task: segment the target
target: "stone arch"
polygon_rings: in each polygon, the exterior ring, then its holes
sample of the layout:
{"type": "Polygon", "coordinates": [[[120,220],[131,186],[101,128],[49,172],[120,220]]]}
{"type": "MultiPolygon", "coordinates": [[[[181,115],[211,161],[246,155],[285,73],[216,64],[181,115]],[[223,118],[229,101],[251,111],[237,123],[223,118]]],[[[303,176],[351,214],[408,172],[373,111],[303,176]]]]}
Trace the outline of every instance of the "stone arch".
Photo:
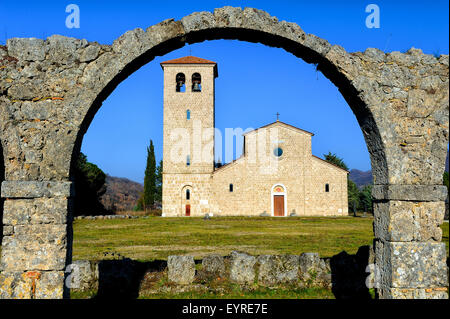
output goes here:
{"type": "Polygon", "coordinates": [[[139,28],[125,33],[110,46],[56,35],[46,39],[8,39],[6,47],[0,45],[0,128],[6,161],[5,176],[1,191],[5,200],[4,215],[18,226],[13,229],[21,233],[9,235],[2,251],[0,283],[10,282],[1,292],[1,297],[19,297],[53,298],[63,296],[64,267],[70,262],[70,199],[73,195],[70,179],[74,160],[78,157],[83,137],[96,113],[110,93],[133,72],[156,57],[180,48],[186,44],[218,39],[231,39],[258,43],[281,48],[314,65],[337,87],[357,118],[370,154],[374,179],[374,195],[376,263],[380,274],[380,298],[416,298],[447,297],[442,288],[448,284],[445,260],[446,254],[439,225],[442,221],[446,191],[442,181],[449,131],[448,55],[433,57],[413,48],[405,53],[395,52],[385,53],[375,49],[350,53],[338,45],[331,45],[325,40],[304,32],[297,24],[279,20],[263,11],[250,8],[223,7],[210,12],[196,12],[177,21],[170,19],[143,30],[139,28]],[[42,272],[35,296],[30,296],[30,279],[21,275],[33,271],[42,272]],[[17,216],[24,207],[34,216],[30,222],[17,216]],[[415,250],[420,262],[410,255],[415,250]],[[27,244],[40,241],[40,246],[27,244]],[[43,258],[35,260],[37,254],[43,258]]]}
{"type": "Polygon", "coordinates": [[[206,12],[194,13],[177,21],[170,19],[150,27],[145,31],[139,28],[127,32],[116,40],[112,46],[112,56],[103,56],[87,66],[84,86],[93,88],[91,92],[84,92],[81,123],[74,149],[79,150],[82,139],[95,115],[102,103],[120,83],[139,68],[153,60],[156,56],[160,56],[189,44],[210,40],[227,39],[244,41],[264,44],[268,46],[281,48],[308,63],[314,64],[339,90],[351,108],[357,119],[367,143],[374,173],[381,184],[387,184],[388,168],[382,140],[377,123],[361,92],[360,83],[354,81],[362,62],[357,58],[348,53],[340,46],[331,44],[311,34],[305,34],[297,24],[280,21],[263,11],[250,8],[245,9],[227,7],[214,10],[214,13],[206,12]],[[98,74],[105,75],[100,78],[98,74]]]}

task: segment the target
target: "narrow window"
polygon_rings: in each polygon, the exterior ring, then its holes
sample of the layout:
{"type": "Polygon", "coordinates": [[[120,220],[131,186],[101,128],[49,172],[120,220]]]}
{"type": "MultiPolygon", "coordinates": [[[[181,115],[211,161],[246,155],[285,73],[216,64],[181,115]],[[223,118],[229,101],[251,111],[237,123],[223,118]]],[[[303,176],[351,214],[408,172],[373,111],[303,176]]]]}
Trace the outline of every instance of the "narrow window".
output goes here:
{"type": "Polygon", "coordinates": [[[232,192],[233,192],[233,184],[229,184],[229,191],[232,192]]]}
{"type": "Polygon", "coordinates": [[[202,88],[201,85],[201,75],[198,73],[194,73],[192,76],[192,92],[201,92],[202,88]]]}
{"type": "Polygon", "coordinates": [[[190,120],[191,114],[190,110],[187,110],[186,112],[186,116],[187,120],[190,120]]]}
{"type": "Polygon", "coordinates": [[[185,92],[185,75],[182,73],[178,73],[176,76],[176,92],[185,92]]]}
{"type": "Polygon", "coordinates": [[[190,191],[188,188],[186,191],[186,200],[190,200],[190,191]]]}
{"type": "Polygon", "coordinates": [[[186,165],[189,166],[190,166],[190,155],[187,155],[186,161],[186,165]]]}
{"type": "Polygon", "coordinates": [[[325,184],[325,192],[329,192],[329,184],[327,184],[329,183],[325,184]]]}

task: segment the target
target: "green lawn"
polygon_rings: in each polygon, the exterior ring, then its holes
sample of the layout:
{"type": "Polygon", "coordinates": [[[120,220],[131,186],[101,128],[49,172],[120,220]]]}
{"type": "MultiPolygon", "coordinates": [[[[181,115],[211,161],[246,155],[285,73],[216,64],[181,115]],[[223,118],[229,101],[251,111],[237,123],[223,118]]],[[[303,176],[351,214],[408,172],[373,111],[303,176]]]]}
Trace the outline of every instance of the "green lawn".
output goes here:
{"type": "Polygon", "coordinates": [[[81,259],[103,259],[112,257],[112,253],[141,261],[164,259],[173,254],[188,254],[198,258],[210,253],[228,254],[233,250],[238,250],[253,254],[299,254],[303,252],[319,252],[321,257],[330,257],[344,250],[351,254],[356,252],[359,246],[371,244],[373,236],[372,229],[373,218],[354,218],[350,217],[328,218],[323,217],[305,218],[298,217],[284,218],[256,217],[214,217],[210,220],[204,220],[200,218],[172,218],[150,217],[149,218],[106,220],[75,220],[74,225],[74,237],[73,254],[74,260],[81,259]]]}
{"type": "MultiPolygon", "coordinates": [[[[73,254],[74,260],[85,259],[101,259],[110,258],[112,253],[141,261],[164,259],[173,254],[188,254],[200,258],[206,254],[215,253],[226,255],[233,250],[238,250],[253,254],[299,254],[303,252],[318,252],[321,257],[330,257],[344,250],[351,254],[355,253],[360,246],[373,244],[372,218],[336,217],[299,217],[281,218],[259,217],[214,217],[210,220],[204,220],[200,218],[173,218],[147,217],[149,218],[105,220],[75,220],[74,225],[74,235],[73,254]]],[[[448,223],[444,223],[442,227],[448,252],[448,223]]]]}
{"type": "MultiPolygon", "coordinates": [[[[172,254],[188,254],[200,259],[206,254],[213,253],[227,255],[233,250],[245,251],[251,254],[299,254],[303,252],[318,252],[321,257],[330,257],[344,250],[350,254],[354,254],[360,246],[372,244],[373,237],[372,218],[337,217],[303,217],[281,218],[259,217],[228,217],[205,220],[201,218],[173,218],[147,217],[149,218],[105,220],[75,220],[74,225],[74,242],[73,255],[74,259],[117,259],[118,255],[141,261],[149,261],[157,259],[165,259],[172,254]]],[[[254,287],[250,290],[224,282],[219,290],[198,290],[194,289],[182,292],[170,291],[155,293],[144,287],[139,294],[139,298],[185,298],[190,299],[241,298],[322,299],[335,298],[331,290],[322,288],[280,288],[272,289],[261,287],[254,287]]],[[[96,295],[95,291],[87,292],[71,292],[71,298],[89,298],[96,295]]],[[[447,222],[442,225],[443,240],[446,244],[448,253],[449,229],[447,222]]],[[[165,279],[161,279],[156,285],[167,286],[165,279]]]]}

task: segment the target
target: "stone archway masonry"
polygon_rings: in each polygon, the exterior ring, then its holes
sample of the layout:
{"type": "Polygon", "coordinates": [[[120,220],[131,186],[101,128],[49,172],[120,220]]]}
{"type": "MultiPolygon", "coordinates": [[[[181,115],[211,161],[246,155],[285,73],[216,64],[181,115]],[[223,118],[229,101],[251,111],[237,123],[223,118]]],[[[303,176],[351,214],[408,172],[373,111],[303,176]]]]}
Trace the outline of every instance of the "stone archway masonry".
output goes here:
{"type": "Polygon", "coordinates": [[[351,53],[311,34],[306,34],[297,24],[281,21],[260,10],[225,7],[209,12],[194,13],[177,21],[170,19],[143,30],[139,28],[125,33],[110,46],[56,35],[43,40],[34,38],[13,38],[0,48],[0,138],[3,148],[5,167],[5,180],[1,186],[1,195],[4,199],[4,234],[1,259],[0,298],[60,298],[67,295],[64,286],[64,269],[71,261],[72,230],[71,199],[74,195],[71,179],[71,163],[79,151],[83,136],[102,102],[122,80],[155,57],[181,47],[186,44],[216,39],[234,39],[259,43],[282,48],[309,63],[316,64],[318,69],[337,86],[356,116],[365,138],[371,158],[374,179],[375,215],[374,228],[377,266],[380,272],[379,297],[384,298],[447,298],[446,288],[448,284],[445,247],[439,226],[443,220],[446,191],[442,181],[449,131],[449,72],[448,54],[437,58],[414,48],[404,53],[397,52],[385,53],[375,49],[351,53]]]}

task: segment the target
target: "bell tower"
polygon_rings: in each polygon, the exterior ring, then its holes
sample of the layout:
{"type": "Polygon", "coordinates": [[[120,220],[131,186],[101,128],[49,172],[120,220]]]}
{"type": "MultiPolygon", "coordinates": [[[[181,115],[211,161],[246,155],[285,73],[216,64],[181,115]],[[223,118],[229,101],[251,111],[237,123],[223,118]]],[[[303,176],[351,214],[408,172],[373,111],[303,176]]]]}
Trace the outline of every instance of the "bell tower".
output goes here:
{"type": "Polygon", "coordinates": [[[214,170],[214,122],[215,79],[218,75],[217,66],[215,62],[192,56],[189,56],[162,62],[161,66],[164,72],[163,121],[163,215],[168,216],[186,216],[183,205],[186,200],[183,189],[190,188],[188,201],[190,217],[204,213],[198,204],[208,202],[211,175],[214,170]]]}

